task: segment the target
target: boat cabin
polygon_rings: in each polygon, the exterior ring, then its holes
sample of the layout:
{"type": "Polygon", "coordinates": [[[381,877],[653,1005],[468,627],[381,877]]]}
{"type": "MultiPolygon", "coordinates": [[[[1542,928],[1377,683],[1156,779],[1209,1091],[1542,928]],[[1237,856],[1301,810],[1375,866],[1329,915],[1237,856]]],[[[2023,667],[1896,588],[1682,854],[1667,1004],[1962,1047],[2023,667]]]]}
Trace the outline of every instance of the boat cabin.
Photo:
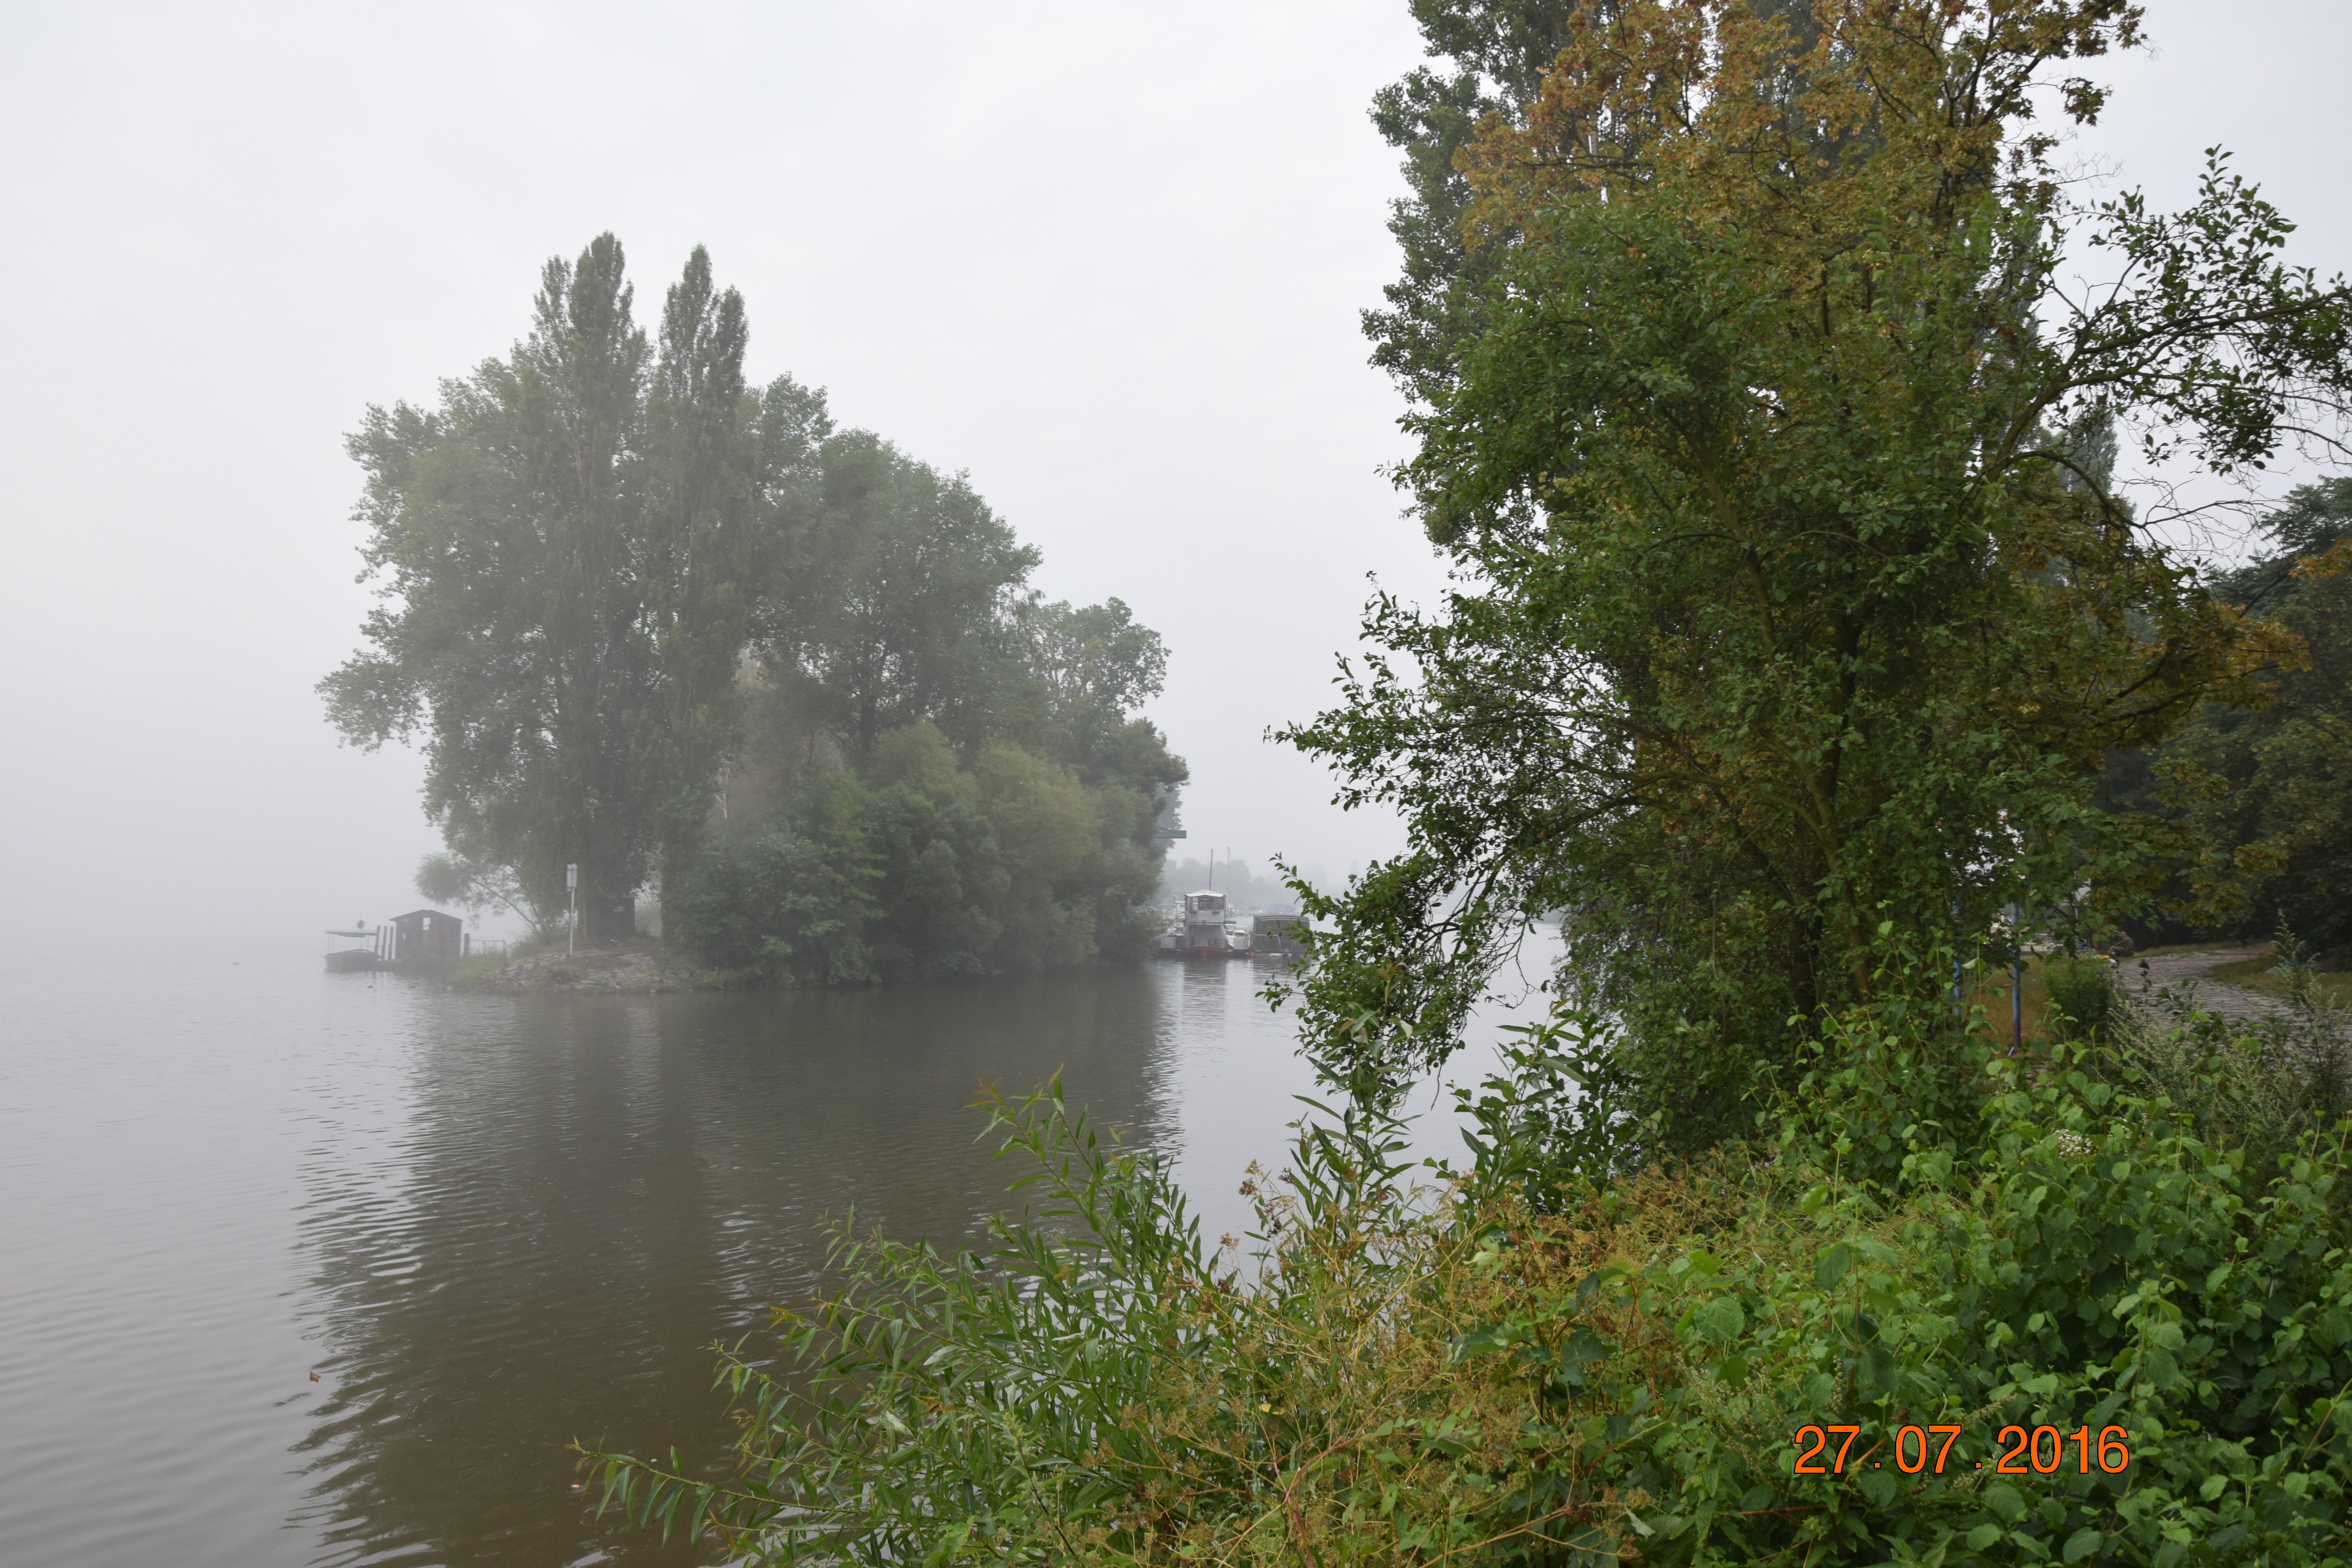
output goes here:
{"type": "Polygon", "coordinates": [[[1185,895],[1178,946],[1186,954],[1227,957],[1247,952],[1247,937],[1229,931],[1227,894],[1206,889],[1185,895]]]}

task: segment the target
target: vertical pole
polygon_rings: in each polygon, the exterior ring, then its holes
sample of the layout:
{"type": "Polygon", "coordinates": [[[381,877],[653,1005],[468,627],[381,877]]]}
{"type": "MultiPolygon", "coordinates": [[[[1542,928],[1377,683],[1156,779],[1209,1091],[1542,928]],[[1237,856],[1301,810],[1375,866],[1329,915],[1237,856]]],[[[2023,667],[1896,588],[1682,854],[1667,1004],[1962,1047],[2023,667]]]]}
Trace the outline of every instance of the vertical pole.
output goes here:
{"type": "Polygon", "coordinates": [[[572,957],[576,950],[577,906],[576,893],[578,878],[578,867],[576,863],[567,864],[567,888],[569,901],[567,941],[567,958],[572,957]]]}
{"type": "Polygon", "coordinates": [[[2014,1058],[2022,1049],[2022,990],[2023,911],[2021,903],[2012,903],[2007,910],[2011,957],[2012,1044],[2010,1055],[2014,1058]]]}
{"type": "Polygon", "coordinates": [[[1961,909],[1957,900],[1953,907],[1954,925],[1952,929],[1953,935],[1954,992],[1957,1027],[1964,1034],[1966,1027],[1967,1006],[1965,994],[1963,964],[1958,952],[1961,909]]]}

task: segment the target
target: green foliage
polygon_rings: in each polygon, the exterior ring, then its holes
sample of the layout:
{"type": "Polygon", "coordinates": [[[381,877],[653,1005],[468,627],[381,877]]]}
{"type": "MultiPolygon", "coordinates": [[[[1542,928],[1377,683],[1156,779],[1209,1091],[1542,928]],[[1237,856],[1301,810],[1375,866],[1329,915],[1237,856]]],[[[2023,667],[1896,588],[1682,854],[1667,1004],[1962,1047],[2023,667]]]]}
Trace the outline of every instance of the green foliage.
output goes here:
{"type": "Polygon", "coordinates": [[[1371,119],[1384,139],[1403,152],[1408,196],[1392,203],[1389,226],[1402,253],[1402,276],[1384,288],[1387,309],[1364,312],[1364,329],[1375,344],[1374,360],[1423,401],[1434,401],[1454,374],[1454,357],[1481,327],[1504,248],[1491,244],[1474,247],[1465,238],[1464,220],[1475,199],[1470,183],[1456,161],[1489,116],[1505,115],[1537,95],[1542,75],[1568,41],[1570,21],[1579,11],[1614,9],[1578,0],[1413,0],[1412,11],[1433,61],[1377,93],[1371,119]]]}
{"type": "MultiPolygon", "coordinates": [[[[607,1503],[662,1528],[717,1533],[749,1563],[2338,1563],[2352,1560],[2352,1269],[2343,1206],[2348,1124],[2305,1131],[2271,1173],[2259,1173],[2113,1051],[2062,1047],[2032,1063],[1994,1055],[1939,1019],[1854,1014],[1833,1058],[1773,1116],[1769,1147],[1729,1146],[1691,1165],[1602,1175],[1557,1157],[1574,1102],[1555,1063],[1603,1047],[1594,1019],[1570,1010],[1525,1035],[1512,1068],[1476,1096],[1473,1167],[1438,1194],[1411,1189],[1395,1123],[1360,1109],[1305,1126],[1279,1184],[1253,1173],[1261,1212],[1256,1278],[1204,1243],[1162,1161],[1105,1143],[1052,1092],[992,1109],[1009,1153],[1034,1163],[1034,1214],[997,1223],[988,1250],[954,1257],[844,1229],[835,1255],[845,1287],[812,1317],[779,1319],[797,1370],[781,1378],[734,1354],[722,1371],[744,1419],[740,1474],[716,1485],[621,1456],[593,1454],[607,1503]],[[2068,1446],[2055,1472],[1999,1473],[2006,1426],[2121,1431],[2130,1459],[2112,1473],[2068,1446]],[[1801,1426],[1854,1426],[1843,1474],[1794,1475],[1801,1426]],[[1941,1471],[1896,1464],[1902,1427],[1958,1426],[1941,1471]]],[[[1622,1152],[1593,1106],[1583,1156],[1608,1165],[1622,1152]]],[[[2196,1090],[2217,1089],[2226,1060],[2198,1068],[2196,1090]]]]}
{"type": "MultiPolygon", "coordinates": [[[[2288,426],[2352,390],[2352,293],[2282,265],[2285,222],[2216,158],[2190,210],[2070,206],[2031,117],[2042,89],[2087,121],[2102,95],[2057,67],[2137,39],[2126,2],[1428,4],[1415,12],[1450,70],[1413,76],[1378,105],[1416,184],[1397,218],[1407,275],[1370,324],[1417,404],[1406,480],[1457,578],[1435,613],[1378,600],[1338,710],[1287,735],[1342,770],[1344,801],[1395,805],[1411,843],[1335,898],[1294,882],[1318,927],[1301,1022],[1344,1107],[1306,1120],[1279,1177],[1252,1168],[1255,1252],[1205,1242],[1162,1158],[1103,1141],[1051,1090],[990,1108],[1035,1206],[964,1254],[840,1231],[841,1290],[811,1316],[781,1316],[788,1371],[737,1348],[721,1363],[743,1425],[737,1476],[720,1484],[623,1455],[588,1453],[607,1505],[758,1563],[1937,1564],[2352,1564],[2352,1230],[2343,1058],[2316,1028],[2164,1017],[2094,970],[2053,966],[2052,1000],[2082,1037],[2009,1051],[1965,1005],[1969,960],[2005,905],[2053,908],[2087,882],[2120,908],[2178,837],[2091,799],[2104,755],[2154,747],[2209,697],[2250,700],[2295,638],[2216,599],[2111,484],[2121,436],[2225,473],[2269,459],[2288,426]],[[1466,1094],[1468,1162],[1414,1187],[1392,1108],[1448,1049],[1496,963],[1536,921],[1562,917],[1574,995],[1506,1045],[1503,1071],[1466,1094]],[[2113,288],[2062,294],[2056,267],[2081,242],[2116,260],[2113,288]],[[1941,1463],[1909,1468],[1906,1428],[1957,1428],[1941,1463]],[[2000,1468],[2042,1427],[2063,1437],[2055,1469],[2000,1468]],[[1803,1428],[1836,1425],[1833,1475],[1801,1471],[1803,1428]]],[[[1048,886],[1087,886],[1087,810],[1105,848],[1140,840],[1155,763],[1103,773],[1066,699],[1110,682],[1000,674],[985,710],[947,700],[862,726],[806,658],[772,668],[773,799],[812,858],[853,842],[877,873],[822,890],[858,927],[917,951],[893,900],[1067,940],[1048,886]]],[[[1141,667],[1112,621],[1059,608],[1071,630],[1025,646],[1141,667]]]]}
{"type": "Polygon", "coordinates": [[[1458,1086],[1453,1090],[1456,1111],[1469,1118],[1462,1135],[1472,1158],[1467,1175],[1475,1192],[1511,1192],[1539,1214],[1553,1215],[1576,1205],[1595,1183],[1638,1173],[1655,1141],[1656,1121],[1637,1119],[1631,1111],[1634,1099],[1609,1017],[1586,994],[1559,998],[1549,1017],[1539,1023],[1507,1026],[1497,1053],[1500,1070],[1474,1089],[1458,1086]]]}
{"type": "Polygon", "coordinates": [[[664,910],[666,921],[684,947],[708,964],[771,980],[814,984],[856,984],[878,978],[866,930],[876,911],[875,889],[878,880],[871,796],[853,776],[841,775],[801,795],[791,819],[743,845],[704,856],[680,883],[664,910]]]}
{"type": "MultiPolygon", "coordinates": [[[[1391,323],[1419,447],[1400,474],[1456,581],[1434,607],[1376,599],[1336,708],[1283,735],[1341,773],[1343,804],[1381,803],[1405,819],[1408,850],[1312,910],[1323,934],[1300,991],[1307,1032],[1402,1073],[1445,1054],[1487,976],[1533,921],[1565,911],[1566,960],[1626,1022],[1637,1072],[1667,1139],[1696,1149],[1738,1128],[1758,1070],[1786,1070],[1821,1021],[1878,997],[1880,923],[1913,947],[1977,943],[2009,904],[2047,910],[2087,882],[2115,909],[2145,895],[2157,828],[2096,808],[2092,785],[2108,749],[2152,745],[2209,696],[2245,698],[2285,641],[2215,598],[2145,516],[2108,488],[2118,437],[2229,471],[2263,462],[2306,408],[2319,420],[2352,384],[2352,293],[2284,265],[2285,221],[2217,158],[2187,211],[2157,215],[2136,196],[2080,207],[2044,165],[2052,142],[2027,121],[2063,61],[2133,42],[2137,14],[2126,5],[1430,5],[1423,19],[1483,85],[1427,110],[1432,155],[1481,93],[1499,99],[1423,201],[1467,246],[1461,269],[1407,278],[1413,308],[1391,323]],[[2061,288],[2062,256],[2104,259],[2114,285],[2080,296],[2061,288]],[[1557,46],[1549,71],[1512,73],[1513,48],[1557,46]]],[[[2061,97],[2077,120],[2095,114],[2100,95],[2074,83],[2061,97]]],[[[1455,91],[1416,77],[1406,96],[1455,91]]]]}
{"type": "Polygon", "coordinates": [[[1939,948],[1921,955],[1897,946],[1881,961],[1877,999],[1848,1007],[1800,1048],[1797,1070],[1777,1076],[1759,1127],[1777,1123],[1783,1150],[1869,1194],[1899,1194],[1921,1158],[1953,1161],[1979,1147],[1986,1138],[1987,1074],[1992,1060],[1985,1021],[1979,1011],[1956,1019],[1950,996],[1921,983],[1926,974],[1940,979],[1953,973],[1952,954],[1939,948]]]}
{"type": "Polygon", "coordinates": [[[946,477],[862,432],[824,445],[802,564],[780,596],[750,689],[747,730],[700,858],[677,877],[672,932],[701,961],[790,984],[829,984],[1048,970],[1143,954],[1150,935],[1139,909],[1151,895],[1163,847],[1152,835],[1152,798],[1187,776],[1157,729],[1132,711],[1160,689],[1166,648],[1117,598],[1085,607],[1045,601],[1024,585],[1036,559],[960,477],[946,477]],[[790,932],[822,927],[822,951],[790,932]]]}
{"type": "Polygon", "coordinates": [[[1025,588],[1038,558],[973,489],[865,431],[835,431],[823,397],[785,377],[754,389],[742,373],[749,330],[740,296],[718,289],[700,247],[665,300],[656,353],[634,323],[620,245],[609,235],[546,269],[532,332],[509,356],[443,385],[440,407],[372,409],[350,449],[367,472],[365,561],[388,602],[367,620],[369,648],[320,683],[334,723],[364,746],[425,731],[426,805],[449,847],[422,875],[453,900],[512,906],[542,929],[566,909],[565,866],[578,864],[584,933],[591,941],[631,935],[630,899],[657,871],[672,930],[709,963],[803,984],[1041,967],[1140,948],[1132,908],[1150,895],[1149,798],[1186,776],[1157,730],[1132,711],[1160,689],[1166,649],[1118,599],[1076,608],[1025,588]],[[919,731],[953,747],[946,782],[900,784],[886,740],[919,731]]]}
{"type": "Polygon", "coordinates": [[[2352,479],[2336,479],[2297,489],[2261,524],[2271,547],[2252,562],[2216,579],[2214,593],[2289,636],[2263,702],[2244,708],[2209,703],[2174,737],[2151,752],[2112,758],[2104,784],[2118,801],[2171,817],[2185,828],[2193,848],[2182,857],[2179,907],[2200,927],[2258,936],[2283,921],[2326,952],[2352,952],[2352,574],[2344,570],[2352,561],[2352,479]]]}
{"type": "Polygon", "coordinates": [[[2265,1179],[2284,1165],[2302,1141],[2352,1115],[2352,1011],[2314,987],[2307,964],[2290,966],[2285,1007],[2234,1022],[2200,1009],[2193,984],[2179,990],[2119,995],[2111,1002],[2106,1034],[2129,1080],[2168,1097],[2199,1137],[2245,1151],[2250,1170],[2265,1179]]]}
{"type": "Polygon", "coordinates": [[[363,561],[386,601],[364,623],[368,647],[320,683],[333,723],[367,747],[424,731],[426,807],[459,863],[509,879],[539,925],[566,907],[565,865],[578,864],[583,927],[590,940],[629,935],[628,903],[660,856],[688,849],[732,731],[733,679],[757,595],[792,527],[793,498],[829,424],[821,397],[783,378],[758,392],[743,384],[744,321],[739,296],[713,291],[708,258],[698,247],[667,299],[657,354],[635,324],[621,245],[605,234],[572,262],[547,263],[530,334],[509,355],[442,384],[438,407],[372,407],[348,448],[365,472],[363,561]]]}
{"type": "Polygon", "coordinates": [[[1115,783],[1087,786],[1071,769],[1006,743],[990,743],[964,768],[939,729],[925,721],[878,737],[865,772],[815,768],[796,780],[782,815],[762,828],[717,835],[666,908],[670,934],[703,963],[784,984],[825,985],[1061,969],[1141,952],[1149,934],[1137,910],[1156,883],[1158,847],[1150,838],[1149,797],[1115,783]]]}
{"type": "Polygon", "coordinates": [[[919,721],[934,722],[961,746],[974,746],[990,729],[1001,676],[1015,647],[1005,610],[1040,559],[960,476],[946,476],[866,431],[849,431],[832,437],[819,455],[815,511],[781,592],[774,633],[761,650],[769,668],[799,687],[815,719],[856,763],[864,763],[882,733],[919,721]]]}
{"type": "Polygon", "coordinates": [[[2070,1036],[2084,1037],[2097,1033],[2106,1025],[2116,995],[2112,964],[2095,956],[2074,956],[2050,960],[2042,968],[2051,1003],[2063,1019],[2070,1036]]]}
{"type": "Polygon", "coordinates": [[[1157,634],[1133,621],[1129,606],[1116,597],[1096,605],[1076,606],[1032,595],[1013,605],[1010,630],[1020,655],[1005,678],[996,706],[1002,737],[1068,766],[1089,786],[1113,783],[1150,793],[1154,786],[1173,787],[1186,776],[1182,764],[1169,755],[1155,729],[1129,714],[1161,689],[1167,666],[1167,650],[1157,634]]]}

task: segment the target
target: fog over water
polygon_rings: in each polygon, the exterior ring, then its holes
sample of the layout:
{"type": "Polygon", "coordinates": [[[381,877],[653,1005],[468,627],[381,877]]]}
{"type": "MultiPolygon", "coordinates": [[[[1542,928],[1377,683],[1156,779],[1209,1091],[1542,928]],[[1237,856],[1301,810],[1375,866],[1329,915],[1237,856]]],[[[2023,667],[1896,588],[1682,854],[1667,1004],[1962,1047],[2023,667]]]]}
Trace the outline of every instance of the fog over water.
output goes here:
{"type": "MultiPolygon", "coordinates": [[[[1209,1238],[1252,1228],[1236,1184],[1252,1158],[1276,1169],[1312,1075],[1255,993],[1262,965],[1167,963],[1028,981],[954,983],[867,991],[635,996],[467,994],[402,975],[327,975],[305,957],[232,963],[162,956],[128,986],[86,957],[0,982],[0,1563],[119,1568],[385,1563],[535,1565],[713,1562],[712,1553],[660,1545],[573,1492],[572,1437],[653,1453],[677,1444],[697,1463],[722,1458],[730,1435],[709,1346],[750,1336],[752,1356],[773,1356],[768,1308],[808,1308],[825,1281],[826,1224],[846,1218],[949,1247],[984,1240],[983,1215],[1021,1205],[971,1103],[986,1080],[1014,1095],[1061,1074],[1071,1104],[1173,1161],[1209,1238]]],[[[1416,1096],[1420,1153],[1460,1152],[1442,1097],[1416,1096]]],[[[1508,1009],[1488,1009],[1454,1076],[1475,1081],[1508,1009]]]]}
{"type": "MultiPolygon", "coordinates": [[[[749,304],[751,372],[828,388],[835,415],[971,482],[1045,559],[1034,582],[1051,599],[1122,598],[1169,642],[1168,688],[1149,711],[1192,765],[1182,855],[1264,874],[1276,853],[1336,874],[1399,843],[1392,817],[1335,811],[1328,777],[1262,735],[1328,700],[1333,653],[1351,645],[1367,577],[1426,602],[1445,579],[1380,470],[1405,454],[1397,394],[1368,364],[1357,318],[1396,268],[1384,208],[1402,185],[1365,108],[1420,55],[1406,0],[1192,5],[0,5],[0,1564],[691,1562],[581,1515],[562,1441],[717,1443],[706,1344],[809,1292],[824,1259],[819,1221],[855,1202],[904,1232],[967,1237],[1003,1194],[965,1103],[983,1077],[1016,1089],[1066,1068],[1074,1094],[1174,1160],[1215,1233],[1244,1223],[1233,1182],[1251,1157],[1276,1159],[1310,1075],[1244,964],[1162,964],[1013,983],[843,994],[600,997],[462,995],[404,978],[320,973],[321,929],[415,907],[415,865],[432,847],[414,753],[341,748],[312,688],[358,641],[356,473],[341,445],[369,403],[421,402],[522,333],[541,262],[611,228],[627,244],[643,322],[697,242],[749,304]]],[[[2120,94],[2068,155],[2178,206],[2216,142],[2300,225],[2294,255],[2330,273],[2352,263],[2333,89],[2352,46],[2352,7],[2314,0],[2230,6],[2154,0],[2154,55],[2094,64],[2120,94]]],[[[1475,1079],[1508,1013],[1490,1006],[1454,1077],[1475,1079]]],[[[1455,1142],[1443,1110],[1418,1130],[1424,1153],[1455,1142]]]]}
{"type": "MultiPolygon", "coordinates": [[[[0,204],[7,370],[0,384],[0,804],[9,856],[0,942],[13,953],[162,940],[226,956],[414,904],[407,879],[434,839],[417,810],[415,759],[339,749],[310,689],[356,642],[355,475],[340,445],[369,401],[418,400],[520,334],[540,262],[610,226],[628,244],[643,313],[698,241],[751,306],[752,370],[827,386],[837,414],[972,480],[1046,559],[1036,582],[1053,597],[1125,597],[1174,653],[1157,718],[1192,765],[1192,846],[1347,866],[1393,846],[1391,820],[1333,813],[1324,775],[1260,736],[1326,699],[1332,651],[1350,642],[1366,573],[1425,599],[1443,579],[1377,468],[1402,453],[1396,395],[1367,364],[1356,318],[1394,270],[1383,205],[1400,185],[1365,104],[1419,52],[1403,0],[1370,3],[1133,5],[12,5],[0,9],[0,204]]],[[[2225,142],[2302,227],[2299,254],[2332,271],[2352,252],[2338,153],[2318,128],[2352,30],[2341,5],[2200,6],[2163,0],[2149,8],[2158,55],[2101,65],[2126,90],[2078,151],[2179,202],[2205,145],[2225,142]]]]}

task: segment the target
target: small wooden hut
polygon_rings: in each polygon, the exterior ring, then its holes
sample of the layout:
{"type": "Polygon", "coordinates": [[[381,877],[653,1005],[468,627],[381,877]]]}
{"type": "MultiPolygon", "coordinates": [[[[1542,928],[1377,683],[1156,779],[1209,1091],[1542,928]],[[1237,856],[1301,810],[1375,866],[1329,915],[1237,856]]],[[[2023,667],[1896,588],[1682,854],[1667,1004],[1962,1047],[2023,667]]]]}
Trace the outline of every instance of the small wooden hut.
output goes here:
{"type": "Polygon", "coordinates": [[[458,918],[437,910],[423,910],[396,917],[389,921],[388,952],[384,956],[392,965],[407,969],[453,966],[464,953],[463,921],[458,918]]]}

